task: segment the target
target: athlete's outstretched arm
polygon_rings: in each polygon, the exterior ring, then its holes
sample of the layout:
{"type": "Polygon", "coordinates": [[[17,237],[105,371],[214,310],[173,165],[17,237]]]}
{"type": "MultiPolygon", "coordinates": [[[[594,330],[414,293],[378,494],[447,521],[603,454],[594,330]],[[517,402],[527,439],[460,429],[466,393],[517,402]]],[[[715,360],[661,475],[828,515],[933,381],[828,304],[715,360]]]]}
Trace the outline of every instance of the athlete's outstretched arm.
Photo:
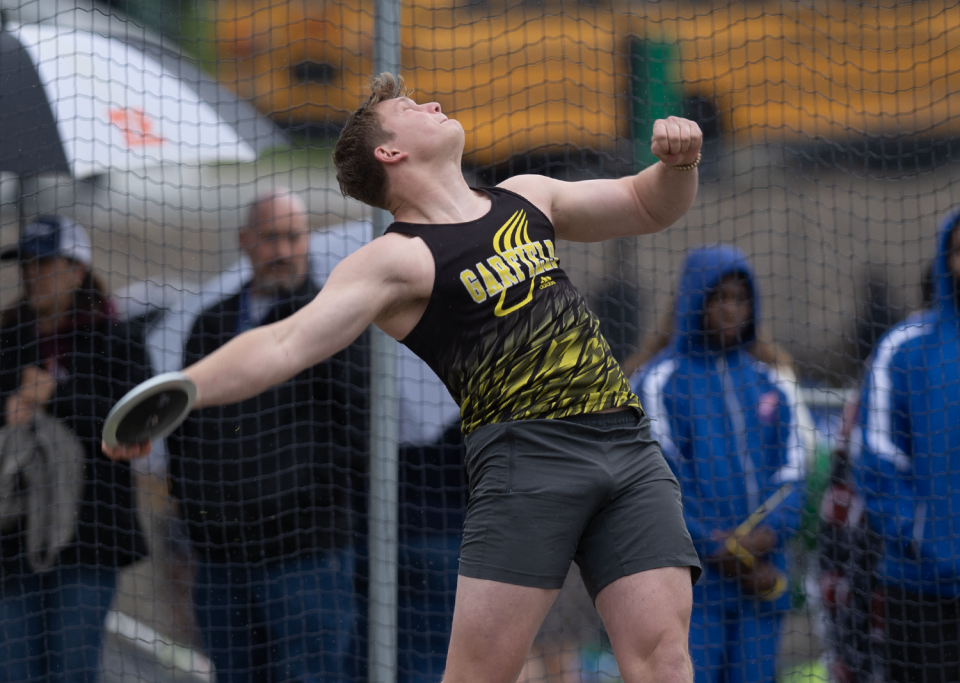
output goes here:
{"type": "Polygon", "coordinates": [[[376,317],[379,301],[365,279],[332,275],[331,280],[311,303],[290,317],[272,324],[256,328],[232,340],[217,351],[184,370],[185,374],[197,385],[196,409],[233,403],[252,397],[337,353],[351,343],[376,317]]]}
{"type": "Polygon", "coordinates": [[[501,185],[522,195],[535,204],[549,217],[555,228],[557,237],[573,241],[586,242],[657,232],[670,226],[688,211],[695,198],[699,181],[697,169],[679,170],[670,167],[695,163],[702,148],[702,134],[696,122],[676,117],[654,122],[651,150],[660,161],[635,175],[622,178],[569,182],[533,175],[515,176],[501,185]]]}
{"type": "MultiPolygon", "coordinates": [[[[388,333],[397,336],[405,335],[403,311],[429,295],[433,282],[433,264],[424,260],[424,253],[430,254],[422,242],[399,235],[389,235],[375,240],[342,261],[333,271],[321,291],[311,303],[293,315],[276,323],[256,328],[238,336],[213,353],[187,368],[183,371],[197,386],[196,408],[234,403],[255,396],[335,354],[349,345],[371,324],[375,323],[388,333]]],[[[123,461],[149,453],[149,443],[102,448],[109,457],[123,461]]]]}

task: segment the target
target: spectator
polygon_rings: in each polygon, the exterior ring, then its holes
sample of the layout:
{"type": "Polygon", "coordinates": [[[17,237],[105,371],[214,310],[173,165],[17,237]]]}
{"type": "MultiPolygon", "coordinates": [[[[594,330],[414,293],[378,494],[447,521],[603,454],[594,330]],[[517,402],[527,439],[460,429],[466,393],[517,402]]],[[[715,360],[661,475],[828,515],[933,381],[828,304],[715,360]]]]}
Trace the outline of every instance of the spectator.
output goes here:
{"type": "MultiPolygon", "coordinates": [[[[332,358],[255,397],[233,405],[196,411],[167,441],[174,492],[181,504],[200,563],[194,594],[197,619],[220,682],[309,680],[344,681],[352,677],[351,647],[357,613],[354,595],[354,537],[358,457],[365,452],[367,360],[362,340],[332,358]]],[[[312,301],[320,289],[310,274],[306,210],[299,198],[281,188],[256,198],[239,242],[252,263],[253,277],[239,293],[210,307],[199,316],[185,345],[185,366],[209,354],[245,330],[285,318],[312,301]]]]}
{"type": "MultiPolygon", "coordinates": [[[[853,478],[862,445],[860,418],[862,412],[861,397],[858,391],[844,406],[841,432],[833,447],[831,481],[821,500],[819,540],[820,598],[826,614],[825,651],[832,679],[840,683],[871,683],[883,673],[883,601],[883,587],[878,585],[877,563],[882,554],[882,545],[874,527],[868,522],[863,498],[853,478]]],[[[904,325],[922,325],[936,297],[932,260],[923,266],[920,283],[921,307],[911,313],[904,325]]]]}
{"type": "MultiPolygon", "coordinates": [[[[13,681],[42,680],[93,683],[98,677],[104,620],[116,589],[118,569],[146,556],[145,540],[137,523],[130,465],[109,461],[100,450],[102,424],[113,403],[149,375],[144,347],[127,326],[117,323],[106,288],[93,270],[90,239],[82,227],[66,216],[46,215],[24,227],[18,246],[3,253],[0,257],[19,259],[22,291],[19,301],[0,315],[0,393],[4,401],[3,426],[30,425],[45,412],[67,427],[81,447],[83,482],[77,487],[76,514],[71,509],[59,553],[48,569],[35,567],[27,554],[28,538],[39,531],[22,518],[0,534],[0,679],[13,681]]],[[[69,446],[58,441],[58,457],[69,446]]]]}
{"type": "Polygon", "coordinates": [[[960,240],[957,228],[960,212],[953,212],[940,225],[933,271],[933,303],[927,310],[913,314],[891,330],[877,343],[861,394],[862,449],[854,464],[855,477],[866,503],[871,525],[882,536],[883,549],[878,568],[880,582],[884,588],[888,679],[896,683],[933,683],[960,680],[960,535],[956,528],[960,503],[960,379],[957,360],[960,349],[960,315],[956,290],[960,281],[960,240]]]}
{"type": "MultiPolygon", "coordinates": [[[[634,381],[657,438],[680,483],[687,526],[707,568],[703,578],[695,587],[689,646],[698,683],[722,681],[774,681],[781,620],[790,603],[786,591],[787,541],[798,530],[804,450],[798,427],[798,409],[793,388],[783,382],[777,370],[756,358],[757,291],[752,272],[743,254],[733,246],[719,245],[690,250],[677,294],[671,343],[651,358],[634,381]],[[787,497],[750,533],[739,539],[740,552],[749,556],[740,562],[726,541],[733,531],[782,486],[793,484],[787,497]]],[[[655,348],[658,344],[650,340],[643,348],[655,348]]]]}

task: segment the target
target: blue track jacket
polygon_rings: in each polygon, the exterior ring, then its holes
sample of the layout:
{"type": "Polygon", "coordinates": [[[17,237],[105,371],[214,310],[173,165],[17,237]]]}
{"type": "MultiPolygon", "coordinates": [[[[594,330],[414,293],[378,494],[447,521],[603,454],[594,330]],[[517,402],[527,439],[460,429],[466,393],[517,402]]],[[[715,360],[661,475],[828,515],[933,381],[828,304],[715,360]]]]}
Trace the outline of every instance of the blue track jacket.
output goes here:
{"type": "Polygon", "coordinates": [[[873,526],[884,536],[884,560],[880,566],[883,581],[913,591],[951,598],[960,594],[960,360],[960,316],[948,260],[952,229],[960,218],[960,212],[954,212],[941,223],[938,234],[938,248],[934,264],[935,302],[927,311],[915,314],[889,331],[876,345],[861,396],[862,445],[854,471],[867,504],[873,526]]]}
{"type": "MultiPolygon", "coordinates": [[[[719,550],[721,543],[711,540],[711,531],[730,532],[782,486],[790,484],[790,494],[762,523],[777,532],[781,546],[768,557],[784,572],[787,566],[786,541],[798,531],[801,499],[800,484],[806,455],[799,434],[794,396],[771,368],[755,359],[747,350],[753,342],[752,328],[741,347],[722,353],[708,345],[703,325],[706,294],[728,274],[744,273],[753,292],[755,321],[758,298],[753,274],[743,253],[729,245],[717,245],[689,251],[676,300],[672,343],[634,376],[633,384],[652,423],[653,433],[680,482],[687,525],[702,561],[719,550]]],[[[705,573],[693,592],[696,604],[730,601],[734,609],[741,598],[739,582],[724,578],[714,566],[704,563],[705,573]]],[[[760,612],[789,608],[789,595],[784,595],[774,603],[760,603],[760,612]]]]}

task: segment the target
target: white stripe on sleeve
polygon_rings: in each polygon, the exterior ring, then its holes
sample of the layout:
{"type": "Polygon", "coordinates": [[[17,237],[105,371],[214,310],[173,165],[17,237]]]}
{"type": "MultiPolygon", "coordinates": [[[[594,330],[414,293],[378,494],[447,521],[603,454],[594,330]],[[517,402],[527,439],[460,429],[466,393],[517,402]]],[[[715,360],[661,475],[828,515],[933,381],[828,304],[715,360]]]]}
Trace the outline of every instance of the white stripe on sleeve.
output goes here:
{"type": "Polygon", "coordinates": [[[786,461],[771,478],[771,484],[778,485],[802,480],[805,475],[810,440],[803,437],[813,434],[807,431],[812,428],[813,420],[800,398],[796,380],[785,375],[784,371],[767,367],[768,378],[778,389],[786,399],[791,415],[788,427],[788,438],[786,446],[786,461]]]}
{"type": "Polygon", "coordinates": [[[896,446],[892,436],[893,426],[892,403],[893,397],[891,365],[896,352],[908,341],[924,333],[925,325],[915,323],[893,330],[878,346],[870,372],[871,388],[867,397],[867,424],[864,430],[866,446],[882,459],[893,463],[898,471],[910,471],[911,461],[908,455],[896,446]]]}

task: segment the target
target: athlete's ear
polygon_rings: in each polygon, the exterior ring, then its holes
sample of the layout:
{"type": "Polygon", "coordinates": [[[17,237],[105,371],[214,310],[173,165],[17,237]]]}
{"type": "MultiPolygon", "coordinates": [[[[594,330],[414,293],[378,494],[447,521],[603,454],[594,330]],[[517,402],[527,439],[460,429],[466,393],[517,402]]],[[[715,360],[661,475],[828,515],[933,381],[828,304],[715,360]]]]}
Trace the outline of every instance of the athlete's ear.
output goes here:
{"type": "Polygon", "coordinates": [[[393,147],[387,146],[378,146],[374,151],[375,158],[382,163],[387,164],[392,164],[397,163],[407,157],[408,153],[393,147]]]}

